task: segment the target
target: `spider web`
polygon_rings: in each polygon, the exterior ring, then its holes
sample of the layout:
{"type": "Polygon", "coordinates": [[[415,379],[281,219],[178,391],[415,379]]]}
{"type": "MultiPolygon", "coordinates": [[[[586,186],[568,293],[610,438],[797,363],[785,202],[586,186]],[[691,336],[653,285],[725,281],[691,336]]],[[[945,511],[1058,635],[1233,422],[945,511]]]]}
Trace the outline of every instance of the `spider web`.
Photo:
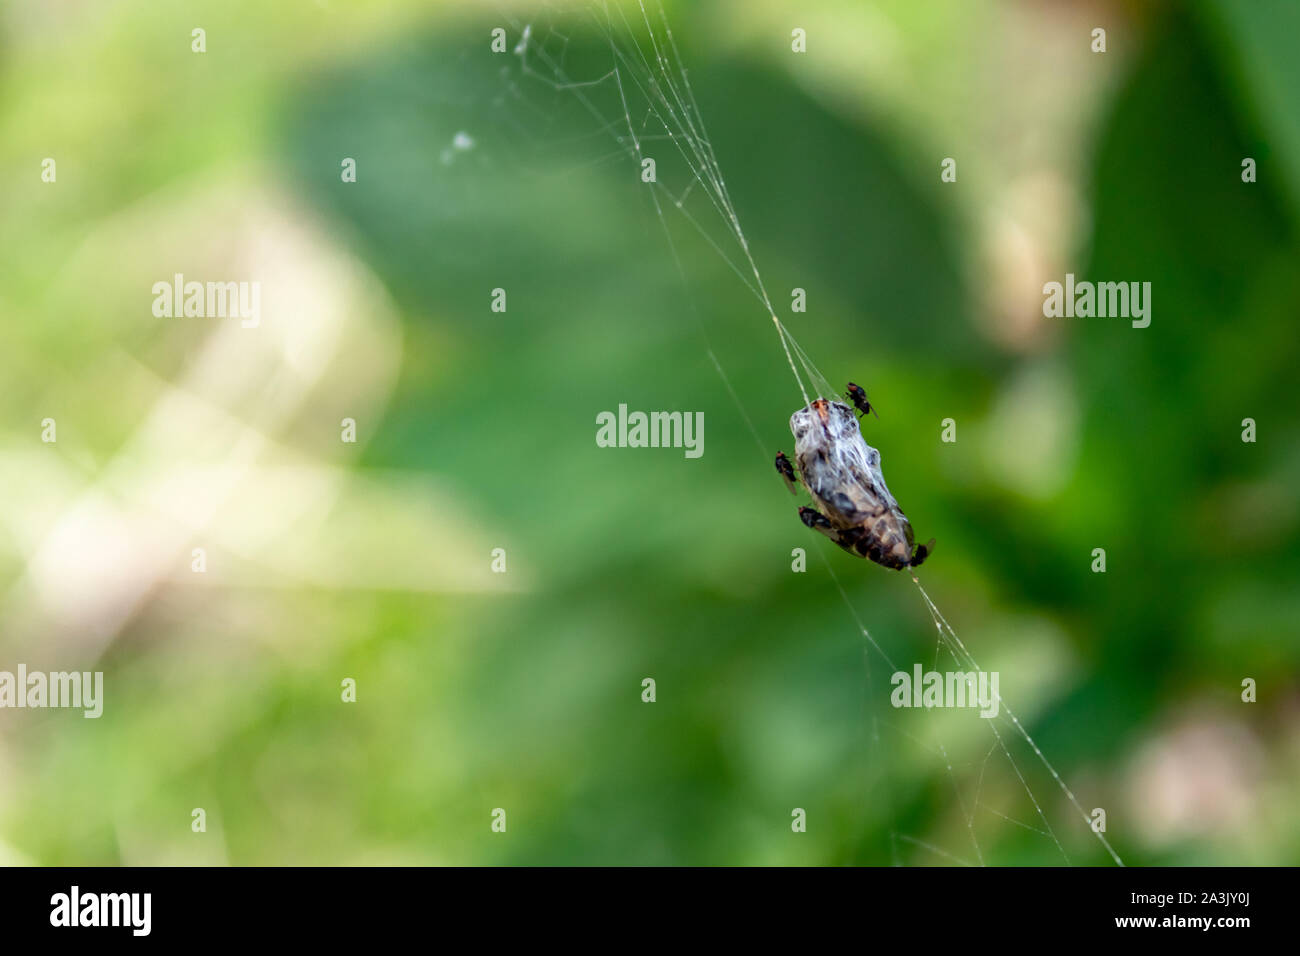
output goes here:
{"type": "MultiPolygon", "coordinates": [[[[769,320],[805,407],[813,397],[839,397],[777,313],[733,202],[668,17],[660,0],[606,1],[562,7],[547,3],[525,20],[502,11],[503,22],[510,24],[511,64],[502,70],[501,115],[535,145],[547,145],[547,127],[558,111],[573,108],[588,115],[593,126],[583,140],[612,144],[589,163],[656,161],[656,176],[644,186],[683,285],[689,289],[691,277],[681,258],[671,223],[678,219],[723,261],[757,302],[756,318],[769,320]],[[575,31],[595,32],[609,51],[600,67],[569,64],[575,31]]],[[[902,669],[869,630],[825,553],[827,545],[819,540],[818,554],[865,644],[863,658],[869,699],[873,766],[882,759],[880,731],[882,727],[930,755],[948,783],[970,845],[955,851],[890,825],[891,859],[901,865],[907,847],[919,852],[912,862],[981,865],[989,863],[978,830],[990,820],[1029,832],[1049,844],[1067,865],[1072,862],[1062,837],[1063,827],[1085,826],[1116,865],[1124,863],[1103,833],[1094,829],[1087,811],[1003,696],[997,695],[998,716],[978,719],[987,727],[987,743],[971,749],[970,759],[954,759],[943,741],[944,731],[934,729],[927,740],[876,713],[879,673],[872,668],[872,657],[895,673],[902,669]],[[988,795],[992,776],[1000,774],[1021,798],[1021,806],[997,808],[988,795]],[[1065,804],[1053,815],[1042,790],[1029,782],[1034,772],[1045,777],[1065,804]]],[[[977,661],[913,571],[910,579],[935,628],[934,670],[949,659],[959,670],[981,672],[977,661]]],[[[711,363],[757,444],[765,468],[770,468],[772,452],[759,433],[711,344],[693,297],[686,296],[711,363]]],[[[883,789],[883,778],[873,773],[871,789],[883,789]]],[[[889,793],[872,794],[888,803],[889,793]]]]}

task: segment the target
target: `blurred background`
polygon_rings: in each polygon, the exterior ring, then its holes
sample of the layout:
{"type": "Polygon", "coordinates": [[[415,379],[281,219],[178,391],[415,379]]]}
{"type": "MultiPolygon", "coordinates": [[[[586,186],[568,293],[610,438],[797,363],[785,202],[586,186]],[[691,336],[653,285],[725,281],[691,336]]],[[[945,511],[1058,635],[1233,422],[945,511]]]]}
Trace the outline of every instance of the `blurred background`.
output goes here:
{"type": "MultiPolygon", "coordinates": [[[[929,612],[908,577],[847,556],[804,527],[770,462],[801,399],[743,256],[688,142],[669,140],[647,104],[687,89],[658,70],[637,8],[417,2],[7,2],[0,11],[0,670],[103,670],[104,717],[65,710],[0,710],[0,861],[21,864],[1105,864],[1112,860],[1024,739],[969,712],[892,710],[888,668],[853,616],[899,667],[944,665],[929,612]],[[596,447],[596,415],[619,407],[705,413],[704,452],[596,447]],[[152,286],[174,276],[261,283],[262,320],[154,317],[152,286]],[[632,135],[659,161],[659,190],[642,183],[632,135]]],[[[722,178],[776,311],[831,383],[862,382],[880,414],[863,427],[919,540],[939,539],[921,581],[1087,812],[1106,810],[1106,837],[1128,865],[1300,863],[1300,748],[1297,352],[1300,179],[1300,16],[1289,2],[912,2],[716,0],[663,6],[722,178]],[[1043,283],[1078,278],[1152,282],[1152,323],[1042,317],[1043,283]],[[808,311],[791,314],[791,289],[806,290],[808,311]]]]}

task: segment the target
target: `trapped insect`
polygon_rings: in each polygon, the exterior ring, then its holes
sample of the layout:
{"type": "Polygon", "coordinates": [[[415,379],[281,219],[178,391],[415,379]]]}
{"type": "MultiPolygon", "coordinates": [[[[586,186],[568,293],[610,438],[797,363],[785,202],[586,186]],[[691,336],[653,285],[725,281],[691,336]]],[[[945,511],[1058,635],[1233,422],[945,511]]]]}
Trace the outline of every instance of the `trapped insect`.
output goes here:
{"type": "Polygon", "coordinates": [[[860,413],[859,420],[868,413],[875,414],[878,419],[879,416],[869,402],[865,391],[862,387],[850,381],[847,385],[846,395],[853,403],[860,413]]]}
{"type": "MultiPolygon", "coordinates": [[[[805,525],[822,533],[848,552],[895,570],[919,566],[934,549],[934,540],[916,548],[910,523],[887,488],[881,471],[879,451],[866,444],[852,408],[840,402],[819,398],[793,414],[789,424],[795,439],[795,462],[799,480],[809,492],[814,508],[800,507],[799,516],[805,525]]],[[[795,475],[791,463],[784,453],[777,453],[775,465],[794,494],[795,475]]],[[[856,400],[861,392],[861,407],[867,403],[861,389],[851,385],[849,395],[856,400]]]]}

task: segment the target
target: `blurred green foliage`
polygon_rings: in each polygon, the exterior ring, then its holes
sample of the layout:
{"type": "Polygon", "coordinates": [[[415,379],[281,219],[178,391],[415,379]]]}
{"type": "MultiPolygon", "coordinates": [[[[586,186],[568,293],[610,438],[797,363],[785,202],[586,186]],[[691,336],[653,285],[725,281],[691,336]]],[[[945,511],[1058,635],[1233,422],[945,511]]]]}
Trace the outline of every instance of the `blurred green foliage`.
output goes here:
{"type": "MultiPolygon", "coordinates": [[[[105,323],[54,315],[47,286],[90,226],[187,181],[250,167],[383,283],[402,325],[400,374],[350,468],[377,478],[404,472],[452,489],[457,514],[508,555],[518,592],[430,593],[360,587],[160,588],[102,658],[111,697],[101,722],[57,713],[1,732],[0,839],[16,858],[46,863],[937,863],[975,860],[967,812],[986,863],[1064,863],[1042,817],[1074,864],[1109,860],[1032,752],[1009,735],[1013,768],[977,717],[892,710],[887,666],[869,647],[839,591],[895,664],[935,663],[934,627],[908,577],[848,558],[804,529],[770,464],[799,400],[770,321],[719,253],[670,207],[662,223],[607,126],[624,118],[609,83],[574,95],[486,54],[488,32],[505,15],[473,5],[387,19],[290,3],[260,14],[243,4],[212,14],[207,60],[156,52],[179,41],[153,25],[128,46],[155,58],[146,83],[114,44],[145,20],[136,6],[99,14],[107,30],[75,44],[94,66],[42,93],[11,64],[5,71],[6,193],[3,355],[7,447],[29,442],[50,405],[99,418],[88,444],[107,458],[144,414],[140,397],[113,396],[97,355],[159,348],[105,323]],[[595,447],[595,414],[619,407],[705,412],[705,454],[595,447]],[[90,125],[103,161],[62,165],[59,200],[33,199],[32,157],[90,125]],[[195,805],[214,820],[206,837],[188,832],[195,805]],[[358,704],[338,703],[340,677],[358,680],[358,704]],[[341,156],[358,157],[358,182],[339,183],[341,156]],[[791,548],[809,549],[807,574],[791,574],[791,548]],[[491,808],[508,809],[508,834],[489,831],[491,808]],[[793,807],[808,810],[808,833],[790,833],[793,807]],[[489,311],[494,287],[508,289],[508,311],[489,311]],[[657,680],[657,703],[640,702],[642,678],[657,680]],[[461,131],[474,147],[448,152],[461,131]]],[[[747,30],[770,24],[777,41],[717,43],[718,29],[747,4],[676,5],[669,12],[731,197],[779,313],[831,382],[864,381],[881,415],[863,425],[920,540],[940,540],[922,580],[1086,809],[1107,808],[1109,837],[1127,863],[1295,863],[1300,847],[1296,504],[1300,457],[1294,399],[1300,77],[1282,37],[1297,35],[1291,5],[1169,4],[1109,25],[1114,51],[1067,67],[1108,72],[1105,82],[1080,82],[1077,176],[1085,227],[1062,265],[1082,277],[1152,282],[1153,325],[1078,318],[1025,345],[988,332],[982,299],[996,276],[976,254],[999,149],[997,123],[965,131],[959,185],[938,184],[938,157],[950,154],[862,95],[862,76],[789,66],[784,19],[760,4],[747,30]],[[1218,783],[1150,769],[1187,766],[1178,728],[1191,723],[1213,749],[1244,735],[1258,756],[1215,804],[1218,783]],[[809,289],[809,313],[788,315],[794,286],[809,289]],[[1241,678],[1259,681],[1260,703],[1239,703],[1241,678]],[[1160,825],[1207,799],[1205,819],[1160,825]],[[943,418],[959,423],[955,446],[938,441],[943,418]],[[1259,182],[1240,181],[1244,156],[1258,159],[1259,182]],[[1094,547],[1107,549],[1107,574],[1090,573],[1094,547]],[[1244,417],[1258,422],[1258,443],[1240,441],[1244,417]]],[[[971,37],[896,4],[865,5],[924,45],[907,49],[917,73],[985,63],[971,37]]],[[[598,78],[611,68],[607,38],[580,14],[551,24],[548,12],[534,26],[570,78],[598,78]]],[[[1030,88],[983,111],[1033,129],[1030,88]]],[[[0,549],[6,584],[19,589],[24,559],[15,534],[0,549]]],[[[486,568],[490,555],[433,537],[423,547],[486,568]]],[[[972,4],[1002,24],[1026,19],[1025,3],[972,4]]],[[[42,36],[13,29],[5,47],[42,49],[42,36]]]]}

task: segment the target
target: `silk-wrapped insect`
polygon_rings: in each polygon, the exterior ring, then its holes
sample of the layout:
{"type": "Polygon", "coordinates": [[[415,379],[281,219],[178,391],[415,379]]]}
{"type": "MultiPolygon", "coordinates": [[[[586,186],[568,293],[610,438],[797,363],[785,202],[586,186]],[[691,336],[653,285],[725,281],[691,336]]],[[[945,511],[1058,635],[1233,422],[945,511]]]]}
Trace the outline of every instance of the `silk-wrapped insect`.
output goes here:
{"type": "MultiPolygon", "coordinates": [[[[918,566],[933,552],[934,540],[916,548],[911,525],[885,484],[880,466],[880,452],[865,443],[854,411],[841,402],[820,398],[791,415],[790,427],[795,439],[795,463],[799,479],[810,495],[814,508],[800,507],[799,516],[806,526],[819,531],[851,554],[896,570],[918,566]]],[[[794,470],[784,453],[778,453],[775,465],[794,493],[794,470]]]]}

